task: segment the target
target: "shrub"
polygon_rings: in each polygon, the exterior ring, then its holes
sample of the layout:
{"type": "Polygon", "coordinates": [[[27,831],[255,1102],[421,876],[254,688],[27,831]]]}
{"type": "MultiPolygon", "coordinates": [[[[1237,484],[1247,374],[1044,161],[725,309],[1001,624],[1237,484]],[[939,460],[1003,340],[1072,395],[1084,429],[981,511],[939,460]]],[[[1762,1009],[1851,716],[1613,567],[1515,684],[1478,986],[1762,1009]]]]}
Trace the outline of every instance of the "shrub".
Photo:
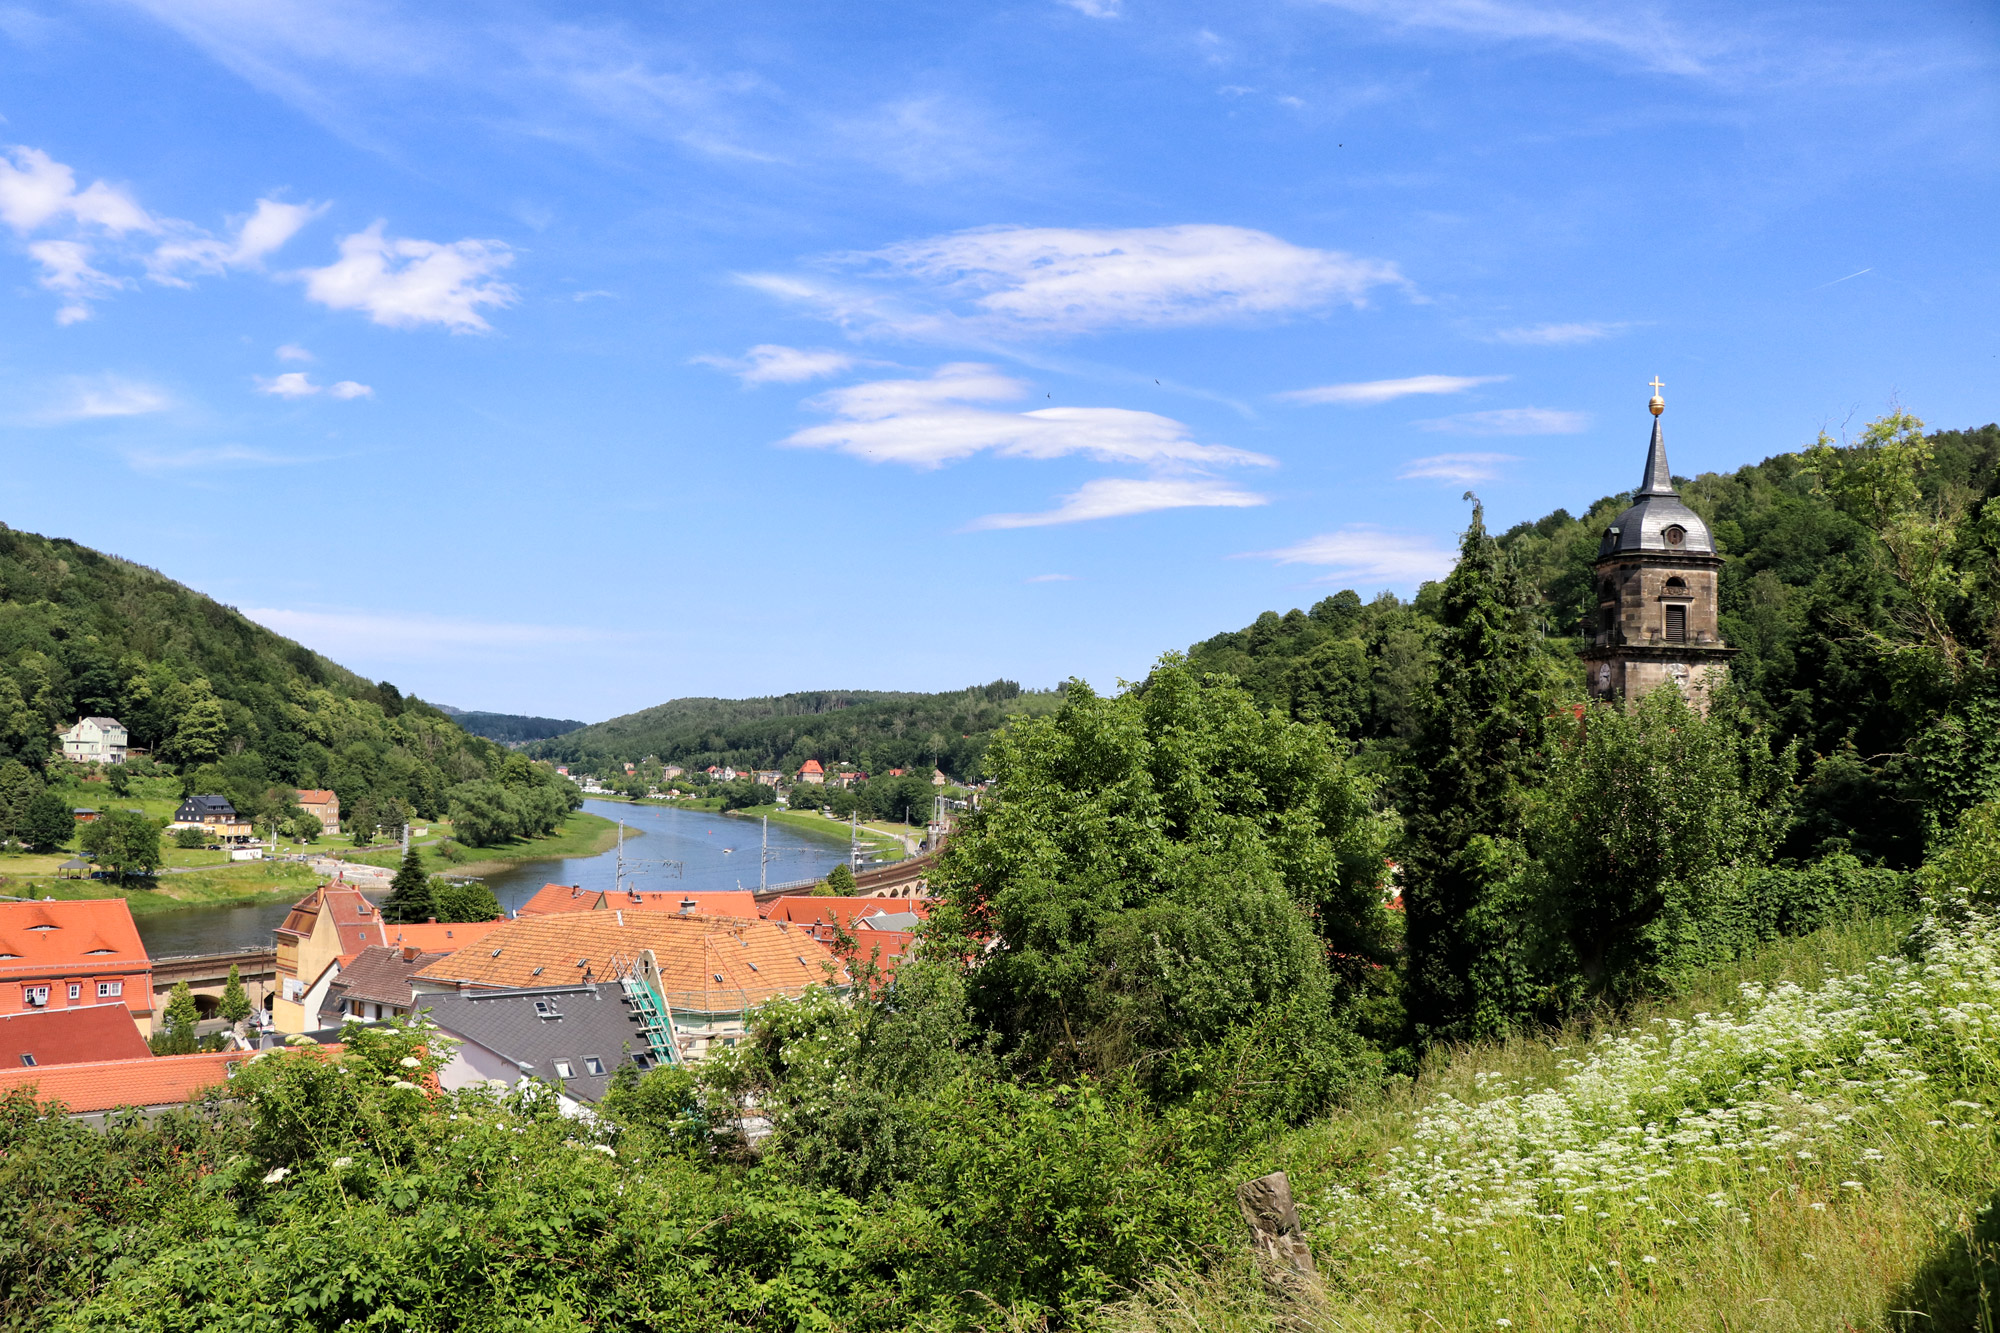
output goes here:
{"type": "Polygon", "coordinates": [[[199,849],[207,845],[208,837],[204,829],[197,827],[183,827],[175,830],[172,836],[176,847],[185,850],[199,849]]]}

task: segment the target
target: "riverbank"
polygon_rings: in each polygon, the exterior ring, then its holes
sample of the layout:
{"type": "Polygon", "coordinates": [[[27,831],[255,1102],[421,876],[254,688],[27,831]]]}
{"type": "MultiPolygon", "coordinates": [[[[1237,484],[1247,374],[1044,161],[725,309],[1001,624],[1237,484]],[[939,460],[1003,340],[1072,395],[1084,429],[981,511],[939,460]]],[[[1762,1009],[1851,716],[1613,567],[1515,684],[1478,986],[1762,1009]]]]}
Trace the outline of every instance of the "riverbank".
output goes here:
{"type": "MultiPolygon", "coordinates": [[[[435,848],[421,848],[426,872],[479,876],[495,874],[523,862],[597,856],[611,849],[618,840],[618,821],[579,810],[571,813],[553,834],[541,838],[516,840],[499,846],[461,849],[468,859],[458,863],[438,854],[435,848]]],[[[642,830],[626,828],[626,839],[642,836],[642,830]]],[[[400,864],[399,855],[390,864],[400,864]]]]}
{"type": "Polygon", "coordinates": [[[118,898],[125,900],[135,916],[199,907],[230,907],[294,901],[318,884],[318,877],[303,863],[274,861],[243,862],[198,869],[120,885],[117,881],[65,878],[55,875],[54,866],[64,857],[0,856],[0,894],[26,898],[52,897],[63,900],[118,898]],[[46,873],[36,873],[23,862],[51,861],[46,873]]]}
{"type": "MultiPolygon", "coordinates": [[[[786,810],[760,805],[726,812],[727,817],[754,820],[768,816],[774,825],[785,827],[809,836],[827,839],[845,844],[849,841],[850,827],[845,821],[836,821],[816,813],[786,810]]],[[[861,843],[883,861],[904,860],[909,854],[908,844],[903,841],[903,835],[891,831],[890,827],[876,827],[864,822],[856,827],[861,843]]]]}

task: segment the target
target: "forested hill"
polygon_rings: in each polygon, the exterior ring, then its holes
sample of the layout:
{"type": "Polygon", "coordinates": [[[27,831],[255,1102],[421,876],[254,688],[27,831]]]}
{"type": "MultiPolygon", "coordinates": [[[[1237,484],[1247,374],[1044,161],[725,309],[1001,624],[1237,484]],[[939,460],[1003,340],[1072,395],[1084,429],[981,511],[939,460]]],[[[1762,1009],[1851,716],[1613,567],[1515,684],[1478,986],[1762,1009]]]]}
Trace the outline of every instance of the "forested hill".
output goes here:
{"type": "MultiPolygon", "coordinates": [[[[1740,651],[1731,673],[1754,712],[1783,738],[1802,742],[1805,789],[1788,851],[1801,855],[1842,839],[1866,857],[1908,866],[1921,856],[1923,813],[1970,797],[1931,790],[1939,781],[1977,784],[1966,772],[2000,756],[1963,755],[1919,774],[1919,755],[1979,746],[1980,717],[2000,718],[2000,690],[1976,653],[1945,682],[1913,665],[1923,656],[1896,649],[1931,613],[1962,649],[1997,648],[1993,548],[2000,535],[2000,425],[1936,433],[1922,439],[1929,456],[1914,468],[1908,502],[1893,510],[1832,494],[1805,453],[1786,453],[1728,472],[1675,480],[1686,502],[1708,521],[1723,557],[1721,623],[1726,642],[1740,651]],[[1969,724],[1961,737],[1936,732],[1954,718],[1969,724]],[[1924,565],[1925,543],[1939,553],[1942,569],[1924,565]]],[[[1266,612],[1242,630],[1217,635],[1189,649],[1196,667],[1237,675],[1264,706],[1330,722],[1359,742],[1365,758],[1387,773],[1416,730],[1435,626],[1436,586],[1427,584],[1410,603],[1385,593],[1367,602],[1350,589],[1288,613],[1266,612]]],[[[1590,609],[1591,569],[1603,531],[1632,499],[1628,493],[1601,498],[1577,517],[1562,509],[1499,536],[1525,586],[1522,600],[1543,624],[1552,670],[1574,672],[1590,609]]],[[[1865,449],[1837,451],[1864,467],[1889,455],[1865,449]]]]}
{"type": "Polygon", "coordinates": [[[557,736],[582,728],[587,724],[579,720],[495,713],[473,710],[446,709],[456,722],[469,733],[511,745],[516,745],[557,736]]]}
{"type": "Polygon", "coordinates": [[[105,715],[124,723],[132,745],[152,752],[142,763],[177,771],[188,790],[226,794],[252,815],[290,805],[288,788],[332,788],[340,797],[346,822],[444,816],[460,796],[474,796],[481,808],[504,808],[534,792],[537,811],[555,780],[488,741],[469,735],[445,714],[383,682],[375,684],[151,569],[76,544],[0,527],[0,771],[23,765],[36,780],[61,758],[56,736],[80,716],[105,715]]]}
{"type": "Polygon", "coordinates": [[[1024,690],[1012,681],[1002,681],[936,694],[868,691],[815,691],[746,699],[682,698],[528,746],[527,753],[595,770],[651,757],[688,766],[731,765],[741,768],[795,768],[808,759],[852,763],[870,773],[931,765],[964,782],[978,779],[983,755],[992,735],[1011,718],[1046,714],[1059,706],[1059,692],[1024,690]]]}

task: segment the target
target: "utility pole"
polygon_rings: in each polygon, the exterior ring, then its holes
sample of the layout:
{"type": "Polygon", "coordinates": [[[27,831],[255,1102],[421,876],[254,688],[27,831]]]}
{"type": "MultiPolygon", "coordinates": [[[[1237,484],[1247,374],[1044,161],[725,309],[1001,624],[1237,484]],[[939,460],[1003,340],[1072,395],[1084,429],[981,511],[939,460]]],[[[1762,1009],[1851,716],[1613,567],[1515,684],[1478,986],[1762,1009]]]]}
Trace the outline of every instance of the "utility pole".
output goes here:
{"type": "Polygon", "coordinates": [[[850,812],[850,870],[859,870],[858,826],[858,815],[854,812],[850,812]]]}
{"type": "Polygon", "coordinates": [[[761,894],[768,889],[768,866],[770,859],[770,854],[768,844],[768,816],[761,816],[762,830],[762,844],[760,852],[760,876],[759,893],[761,894]]]}

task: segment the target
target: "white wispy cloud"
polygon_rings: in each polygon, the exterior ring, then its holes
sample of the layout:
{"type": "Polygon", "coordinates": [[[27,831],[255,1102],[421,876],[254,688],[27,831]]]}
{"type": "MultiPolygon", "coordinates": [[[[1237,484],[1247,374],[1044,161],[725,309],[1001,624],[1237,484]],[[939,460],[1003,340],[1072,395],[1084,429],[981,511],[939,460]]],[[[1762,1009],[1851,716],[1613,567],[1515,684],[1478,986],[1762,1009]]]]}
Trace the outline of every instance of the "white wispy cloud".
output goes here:
{"type": "Polygon", "coordinates": [[[1024,583],[1031,584],[1049,583],[1075,581],[1077,576],[1057,573],[1032,576],[1023,580],[1024,583]]]}
{"type": "Polygon", "coordinates": [[[985,516],[968,525],[969,530],[1014,529],[1072,523],[1191,507],[1251,507],[1268,503],[1268,498],[1213,479],[1156,477],[1152,478],[1106,478],[1089,481],[1062,499],[1055,509],[1033,513],[1005,513],[985,516]]]}
{"type": "Polygon", "coordinates": [[[691,358],[692,362],[714,367],[735,375],[746,387],[770,383],[796,383],[840,373],[861,363],[859,358],[841,352],[824,349],[801,349],[772,344],[753,346],[740,358],[711,355],[702,355],[691,358]]]}
{"type": "Polygon", "coordinates": [[[315,458],[282,455],[234,444],[228,445],[196,447],[177,451],[136,450],[125,452],[126,461],[136,470],[156,474],[210,469],[220,467],[282,467],[303,465],[322,460],[315,458]]]}
{"type": "Polygon", "coordinates": [[[1059,2],[1089,17],[1103,19],[1114,19],[1122,16],[1122,0],[1059,0],[1059,2]]]}
{"type": "Polygon", "coordinates": [[[473,655],[526,655],[545,652],[552,647],[608,642],[625,636],[591,628],[472,620],[432,616],[384,614],[339,610],[272,608],[244,608],[244,616],[337,660],[425,662],[460,659],[473,655]]]}
{"type": "Polygon", "coordinates": [[[291,363],[310,363],[316,359],[308,349],[295,344],[286,344],[278,347],[275,354],[278,360],[291,363]]]}
{"type": "Polygon", "coordinates": [[[1399,479],[1429,479],[1466,483],[1495,479],[1504,465],[1519,460],[1517,456],[1499,453],[1447,453],[1411,460],[1397,475],[1399,479]]]}
{"type": "Polygon", "coordinates": [[[224,239],[204,234],[185,235],[160,243],[148,261],[149,274],[157,281],[178,286],[188,285],[183,273],[221,274],[233,268],[257,268],[325,209],[326,205],[290,204],[264,198],[256,201],[255,211],[237,221],[232,235],[224,239]]]}
{"type": "Polygon", "coordinates": [[[314,396],[325,393],[340,399],[351,399],[374,396],[372,388],[349,379],[324,386],[313,382],[307,372],[286,372],[272,377],[254,376],[259,392],[274,396],[294,399],[314,396]]]}
{"type": "Polygon", "coordinates": [[[1106,229],[989,227],[831,257],[830,263],[858,275],[847,282],[786,274],[745,274],[749,284],[859,332],[879,331],[926,337],[1070,335],[1115,329],[1254,322],[1320,310],[1338,304],[1363,305],[1376,287],[1406,285],[1394,263],[1295,245],[1262,231],[1225,225],[1191,224],[1145,228],[1106,229]]]}
{"type": "Polygon", "coordinates": [[[1029,386],[985,364],[955,363],[941,367],[928,378],[877,381],[829,391],[810,402],[838,419],[798,431],[780,443],[795,447],[832,449],[873,462],[898,462],[921,468],[934,468],[984,452],[1012,458],[1049,459],[1075,455],[1114,462],[1183,467],[1272,466],[1270,457],[1226,446],[1198,443],[1183,423],[1149,412],[1117,408],[1057,407],[1016,413],[978,405],[1024,398],[1029,386]]]}
{"type": "Polygon", "coordinates": [[[1593,341],[1616,335],[1631,326],[1625,322],[1573,322],[1540,324],[1496,330],[1491,336],[1492,341],[1521,346],[1564,346],[1593,341]]]}
{"type": "Polygon", "coordinates": [[[30,419],[41,424],[58,424],[89,420],[112,419],[145,415],[165,410],[173,405],[171,397],[157,386],[111,374],[70,377],[63,382],[54,400],[30,419]]]}
{"type": "Polygon", "coordinates": [[[1312,537],[1287,548],[1246,554],[1250,557],[1270,559],[1281,564],[1302,564],[1328,568],[1327,580],[1350,580],[1366,583],[1407,585],[1441,577],[1456,561],[1456,551],[1424,536],[1392,532],[1370,525],[1350,525],[1336,531],[1312,537]]]}
{"type": "Polygon", "coordinates": [[[514,288],[492,277],[513,262],[512,248],[500,241],[469,239],[448,243],[386,237],[380,220],[363,231],[339,238],[340,259],[326,267],[301,271],[309,298],[334,309],[364,311],[375,323],[398,328],[440,323],[456,333],[490,331],[480,307],[504,307],[516,301],[514,288]]]}
{"type": "Polygon", "coordinates": [[[1397,379],[1335,384],[1280,393],[1277,397],[1283,400],[1309,404],[1373,405],[1408,396],[1456,394],[1485,384],[1502,382],[1511,377],[1505,375],[1471,376],[1421,375],[1397,379]]]}
{"type": "Polygon", "coordinates": [[[121,235],[133,231],[156,232],[160,225],[125,192],[100,180],[79,191],[72,167],[52,160],[45,151],[18,145],[0,155],[0,219],[21,236],[63,219],[121,235]]]}
{"type": "Polygon", "coordinates": [[[1581,412],[1531,407],[1465,413],[1414,422],[1418,428],[1435,432],[1470,435],[1499,436],[1516,436],[1574,434],[1587,430],[1590,424],[1589,414],[1581,412]]]}
{"type": "Polygon", "coordinates": [[[1509,40],[1603,52],[1645,68],[1686,75],[1701,74],[1722,47],[1720,40],[1703,39],[1670,23],[1658,9],[1642,6],[1536,4],[1497,0],[1318,0],[1323,5],[1379,20],[1391,27],[1449,32],[1479,38],[1509,40]]]}

